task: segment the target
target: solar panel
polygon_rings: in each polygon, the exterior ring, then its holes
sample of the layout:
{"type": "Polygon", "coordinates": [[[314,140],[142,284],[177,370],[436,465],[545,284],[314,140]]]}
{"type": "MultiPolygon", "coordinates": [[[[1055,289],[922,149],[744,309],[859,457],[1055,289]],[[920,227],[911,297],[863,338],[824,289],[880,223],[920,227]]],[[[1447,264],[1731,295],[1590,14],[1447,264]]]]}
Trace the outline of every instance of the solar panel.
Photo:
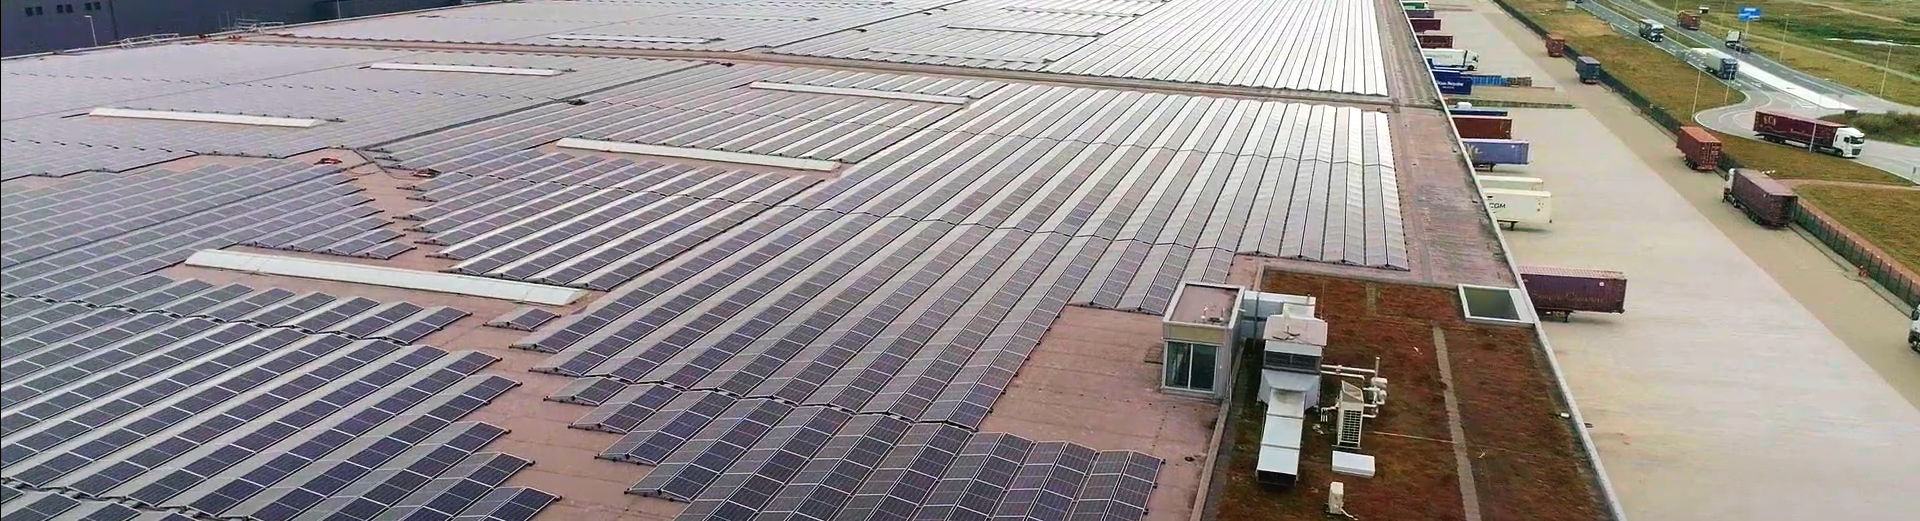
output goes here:
{"type": "Polygon", "coordinates": [[[559,317],[559,315],[541,308],[526,306],[515,309],[487,323],[486,326],[523,331],[533,331],[543,324],[559,317]]]}
{"type": "Polygon", "coordinates": [[[625,386],[614,380],[602,378],[581,378],[571,381],[560,389],[545,398],[546,400],[580,405],[599,406],[625,389],[625,386]]]}

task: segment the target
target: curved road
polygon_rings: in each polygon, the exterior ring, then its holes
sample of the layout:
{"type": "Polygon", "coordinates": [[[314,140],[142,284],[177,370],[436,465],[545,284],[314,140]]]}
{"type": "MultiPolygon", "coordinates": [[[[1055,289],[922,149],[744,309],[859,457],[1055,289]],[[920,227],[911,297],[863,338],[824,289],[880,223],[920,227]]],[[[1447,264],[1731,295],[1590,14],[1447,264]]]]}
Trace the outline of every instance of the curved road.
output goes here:
{"type": "MultiPolygon", "coordinates": [[[[1811,102],[1743,75],[1726,83],[1746,94],[1747,100],[1739,104],[1701,111],[1693,118],[1703,126],[1733,135],[1754,138],[1751,126],[1752,112],[1761,109],[1775,110],[1814,118],[1830,114],[1836,110],[1822,108],[1811,102]]],[[[1648,43],[1685,61],[1687,50],[1698,47],[1721,49],[1720,37],[1671,26],[1673,13],[1631,0],[1622,0],[1611,8],[1594,1],[1581,2],[1581,7],[1627,34],[1637,34],[1638,18],[1651,18],[1669,26],[1665,42],[1648,43]]],[[[1758,55],[1748,54],[1738,56],[1744,67],[1758,68],[1821,95],[1828,96],[1867,112],[1901,111],[1908,112],[1920,111],[1913,107],[1881,99],[1826,80],[1805,74],[1758,55]]],[[[1869,143],[1857,162],[1883,170],[1920,184],[1920,148],[1873,140],[1870,135],[1869,143]]]]}

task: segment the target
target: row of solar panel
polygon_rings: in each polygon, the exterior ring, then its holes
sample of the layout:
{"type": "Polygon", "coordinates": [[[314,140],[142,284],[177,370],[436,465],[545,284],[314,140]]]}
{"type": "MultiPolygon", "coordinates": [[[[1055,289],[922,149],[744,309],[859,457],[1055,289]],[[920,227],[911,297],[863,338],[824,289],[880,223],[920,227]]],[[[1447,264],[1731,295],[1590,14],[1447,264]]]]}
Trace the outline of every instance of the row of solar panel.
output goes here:
{"type": "MultiPolygon", "coordinates": [[[[14,266],[0,274],[0,291],[16,296],[36,296],[54,300],[76,300],[177,263],[201,249],[222,248],[276,232],[277,219],[306,220],[322,218],[333,210],[327,203],[340,199],[357,197],[361,189],[347,183],[347,178],[330,166],[315,167],[304,165],[294,176],[299,181],[265,194],[244,199],[186,216],[104,238],[14,266]]],[[[177,174],[171,171],[158,169],[116,176],[129,182],[177,174]]],[[[56,193],[49,196],[59,199],[72,198],[80,194],[56,193]]]]}
{"type": "MultiPolygon", "coordinates": [[[[505,431],[491,425],[457,421],[517,385],[513,380],[474,374],[498,359],[478,352],[448,353],[437,349],[239,322],[220,324],[204,318],[175,319],[154,312],[136,315],[168,319],[147,324],[163,328],[136,338],[167,341],[86,351],[62,370],[7,383],[6,443],[0,481],[23,490],[60,491],[63,499],[31,498],[18,509],[46,519],[92,519],[98,510],[125,511],[82,504],[109,499],[149,512],[179,510],[197,515],[264,521],[339,519],[494,519],[524,521],[556,498],[538,491],[499,487],[528,461],[502,454],[477,452],[505,431]]],[[[206,289],[196,280],[134,291],[132,302],[154,295],[189,296],[206,289]]],[[[323,306],[303,317],[339,316],[323,306]]],[[[28,299],[8,299],[10,307],[28,299]]]]}
{"type": "Polygon", "coordinates": [[[461,158],[477,150],[522,150],[566,136],[839,161],[856,163],[958,110],[961,106],[862,97],[749,88],[754,81],[934,94],[978,99],[999,88],[1001,83],[972,80],[937,79],[759,65],[707,66],[688,69],[592,95],[586,105],[540,107],[515,118],[495,120],[380,147],[402,166],[450,172],[473,164],[461,158]]]}

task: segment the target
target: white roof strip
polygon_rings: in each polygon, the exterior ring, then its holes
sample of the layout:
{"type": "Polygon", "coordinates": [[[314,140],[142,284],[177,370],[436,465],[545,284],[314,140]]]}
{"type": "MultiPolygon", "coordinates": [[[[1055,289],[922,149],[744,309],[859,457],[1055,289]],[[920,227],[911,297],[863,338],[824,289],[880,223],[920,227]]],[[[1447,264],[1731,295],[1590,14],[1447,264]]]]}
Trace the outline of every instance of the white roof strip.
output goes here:
{"type": "Polygon", "coordinates": [[[761,15],[738,15],[716,14],[685,14],[675,16],[675,18],[708,19],[764,21],[789,22],[806,22],[819,21],[821,18],[811,17],[796,17],[761,15]]]}
{"type": "Polygon", "coordinates": [[[455,294],[549,305],[566,305],[587,294],[587,290],[461,275],[249,253],[215,250],[200,250],[185,260],[185,265],[261,274],[285,276],[455,294]]]}
{"type": "Polygon", "coordinates": [[[92,108],[88,116],[215,123],[297,128],[309,128],[319,125],[323,121],[316,119],[291,118],[192,112],[110,108],[92,108]]]}
{"type": "Polygon", "coordinates": [[[878,53],[968,59],[1004,61],[1027,63],[1046,63],[1049,61],[1043,58],[971,53],[964,53],[892,48],[869,48],[868,51],[878,53]]]}
{"type": "Polygon", "coordinates": [[[1103,34],[1099,32],[1053,29],[1007,26],[968,24],[949,24],[944,27],[951,29],[1022,33],[1067,36],[1084,37],[1097,37],[1103,34]]]}
{"type": "Polygon", "coordinates": [[[600,41],[651,43],[687,44],[703,44],[720,40],[713,38],[651,36],[611,35],[594,34],[557,34],[546,36],[550,39],[565,40],[600,41]]]}
{"type": "Polygon", "coordinates": [[[769,82],[755,82],[747,86],[753,89],[773,90],[806,93],[853,96],[945,104],[965,104],[972,100],[962,97],[857,88],[833,87],[769,82]]]}
{"type": "Polygon", "coordinates": [[[783,168],[816,171],[830,171],[840,166],[838,162],[714,150],[575,138],[565,138],[556,143],[557,147],[607,152],[649,155],[783,168]]]}
{"type": "Polygon", "coordinates": [[[1032,7],[1011,6],[1002,8],[1008,11],[1059,14],[1083,15],[1092,16],[1131,17],[1137,17],[1142,15],[1137,13],[1115,12],[1091,10],[1060,8],[1032,7]]]}
{"type": "Polygon", "coordinates": [[[531,76],[558,76],[562,71],[551,69],[501,67],[402,63],[376,63],[367,66],[368,69],[407,71],[440,72],[472,73],[485,74],[531,76]]]}

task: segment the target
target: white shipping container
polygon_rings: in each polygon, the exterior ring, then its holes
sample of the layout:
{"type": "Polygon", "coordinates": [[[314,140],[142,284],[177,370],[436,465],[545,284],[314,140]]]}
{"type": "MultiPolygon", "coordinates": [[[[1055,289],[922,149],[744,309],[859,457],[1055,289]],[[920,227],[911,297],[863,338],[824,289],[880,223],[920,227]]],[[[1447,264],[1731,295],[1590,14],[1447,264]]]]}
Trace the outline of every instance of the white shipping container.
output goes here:
{"type": "Polygon", "coordinates": [[[1489,188],[1483,191],[1492,214],[1498,223],[1506,225],[1511,228],[1519,223],[1536,224],[1552,223],[1552,212],[1551,193],[1543,191],[1500,189],[1489,188]]]}
{"type": "Polygon", "coordinates": [[[1545,191],[1545,181],[1539,178],[1518,176],[1475,176],[1484,189],[1494,189],[1536,191],[1545,191]]]}

